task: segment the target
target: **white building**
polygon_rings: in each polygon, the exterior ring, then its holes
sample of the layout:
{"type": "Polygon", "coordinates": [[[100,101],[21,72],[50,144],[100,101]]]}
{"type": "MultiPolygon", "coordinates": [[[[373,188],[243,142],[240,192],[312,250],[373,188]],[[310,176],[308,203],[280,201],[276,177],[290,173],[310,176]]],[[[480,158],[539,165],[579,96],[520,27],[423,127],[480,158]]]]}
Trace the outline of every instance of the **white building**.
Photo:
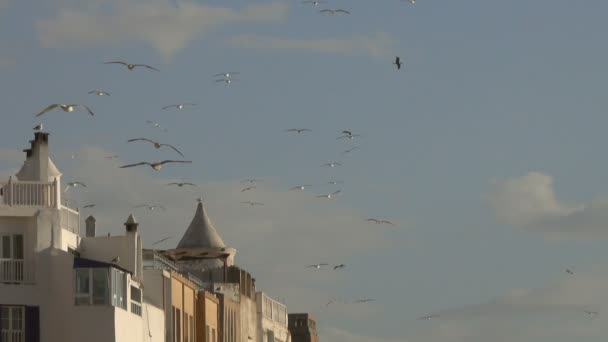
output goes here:
{"type": "Polygon", "coordinates": [[[49,157],[49,133],[37,132],[30,148],[26,150],[26,160],[18,173],[6,181],[0,181],[0,340],[10,342],[97,342],[134,342],[151,340],[148,326],[142,305],[142,270],[141,239],[137,231],[137,224],[132,216],[126,221],[126,235],[109,237],[95,237],[95,219],[88,219],[87,237],[80,237],[80,211],[61,204],[61,175],[49,157]]]}
{"type": "Polygon", "coordinates": [[[269,297],[264,292],[257,292],[256,296],[258,323],[259,337],[258,342],[290,342],[290,333],[288,327],[288,313],[285,305],[269,297]]]}

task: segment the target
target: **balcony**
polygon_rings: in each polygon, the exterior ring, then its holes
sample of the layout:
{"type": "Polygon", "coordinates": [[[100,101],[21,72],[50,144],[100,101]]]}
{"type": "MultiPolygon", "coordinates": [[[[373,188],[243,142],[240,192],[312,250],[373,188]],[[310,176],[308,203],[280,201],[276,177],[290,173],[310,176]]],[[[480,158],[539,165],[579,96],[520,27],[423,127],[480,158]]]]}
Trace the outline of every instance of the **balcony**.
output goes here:
{"type": "Polygon", "coordinates": [[[25,260],[19,259],[0,259],[0,283],[13,284],[34,283],[34,275],[33,270],[25,260]]]}
{"type": "Polygon", "coordinates": [[[25,340],[25,336],[24,331],[18,330],[1,330],[0,333],[0,341],[13,342],[24,342],[25,340]]]}
{"type": "Polygon", "coordinates": [[[69,231],[75,234],[80,235],[80,213],[77,211],[67,207],[63,206],[60,210],[61,222],[61,228],[69,231]]]}
{"type": "Polygon", "coordinates": [[[33,181],[17,182],[10,177],[8,183],[0,184],[0,206],[38,207],[43,207],[52,208],[57,206],[57,181],[49,182],[31,182],[33,181]]]}

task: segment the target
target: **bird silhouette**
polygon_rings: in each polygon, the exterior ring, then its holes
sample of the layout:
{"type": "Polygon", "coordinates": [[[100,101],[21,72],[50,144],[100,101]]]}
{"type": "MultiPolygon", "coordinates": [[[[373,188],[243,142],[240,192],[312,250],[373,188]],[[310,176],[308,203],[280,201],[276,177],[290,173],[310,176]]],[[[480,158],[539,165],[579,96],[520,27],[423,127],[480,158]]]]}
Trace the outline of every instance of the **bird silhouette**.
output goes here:
{"type": "Polygon", "coordinates": [[[75,104],[51,104],[36,115],[36,117],[40,116],[51,110],[58,108],[62,109],[65,112],[71,112],[75,111],[76,108],[80,107],[84,107],[91,116],[94,116],[94,114],[90,108],[88,106],[75,104]]]}
{"type": "Polygon", "coordinates": [[[166,160],[162,161],[149,163],[151,162],[140,162],[138,163],[121,166],[119,167],[122,168],[127,168],[142,165],[147,165],[149,166],[156,171],[157,171],[161,170],[163,165],[167,163],[192,163],[192,161],[174,160],[166,160]]]}
{"type": "Polygon", "coordinates": [[[402,68],[401,67],[402,64],[399,56],[398,55],[395,59],[395,62],[392,64],[396,65],[398,70],[402,68]]]}
{"type": "Polygon", "coordinates": [[[157,142],[149,139],[143,138],[138,138],[134,139],[130,139],[126,142],[142,141],[151,142],[156,149],[159,149],[164,146],[168,147],[172,149],[183,157],[184,157],[183,153],[181,152],[175,147],[173,145],[162,143],[157,142]]]}
{"type": "Polygon", "coordinates": [[[111,62],[106,62],[103,64],[120,64],[126,66],[129,71],[131,71],[135,69],[133,68],[140,67],[144,67],[152,70],[159,71],[161,70],[145,64],[132,64],[121,61],[109,61],[111,62]]]}

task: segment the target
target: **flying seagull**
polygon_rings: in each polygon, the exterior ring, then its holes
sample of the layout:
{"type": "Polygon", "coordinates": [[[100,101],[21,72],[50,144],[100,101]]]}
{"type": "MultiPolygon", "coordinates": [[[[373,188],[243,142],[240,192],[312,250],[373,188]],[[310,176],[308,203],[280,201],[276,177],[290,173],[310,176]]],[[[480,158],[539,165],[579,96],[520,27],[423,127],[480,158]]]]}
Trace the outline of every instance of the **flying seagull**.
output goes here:
{"type": "Polygon", "coordinates": [[[356,147],[353,147],[342,152],[342,154],[347,154],[355,150],[360,149],[360,147],[358,146],[354,146],[356,147]]]}
{"type": "Polygon", "coordinates": [[[307,128],[300,129],[295,128],[291,129],[287,129],[286,132],[295,132],[299,133],[313,131],[310,129],[305,129],[307,128]]]}
{"type": "Polygon", "coordinates": [[[330,9],[324,9],[319,11],[321,13],[331,13],[332,15],[337,13],[341,13],[350,14],[350,12],[346,10],[340,9],[334,9],[336,10],[330,9]]]}
{"type": "Polygon", "coordinates": [[[230,84],[234,81],[238,81],[238,79],[225,78],[225,79],[214,80],[216,81],[214,82],[225,82],[226,84],[230,84]]]}
{"type": "Polygon", "coordinates": [[[258,202],[244,201],[240,203],[245,204],[247,204],[251,206],[260,206],[265,204],[258,202]]]}
{"type": "Polygon", "coordinates": [[[319,269],[324,266],[328,266],[330,264],[324,263],[320,263],[318,264],[309,265],[305,268],[314,268],[319,269]]]}
{"type": "Polygon", "coordinates": [[[315,1],[310,0],[306,1],[302,1],[302,3],[306,4],[308,3],[313,5],[314,6],[318,6],[318,5],[323,3],[323,4],[328,2],[326,1],[315,1]]]}
{"type": "Polygon", "coordinates": [[[396,225],[392,222],[387,220],[381,220],[373,218],[369,218],[365,220],[369,222],[373,222],[377,224],[383,224],[396,225]]]}
{"type": "Polygon", "coordinates": [[[331,197],[341,192],[341,190],[338,190],[330,194],[321,195],[315,196],[318,198],[329,198],[327,199],[333,198],[331,197]]]}
{"type": "Polygon", "coordinates": [[[43,125],[41,122],[40,124],[34,127],[33,130],[38,131],[42,131],[43,129],[43,125]]]}
{"type": "Polygon", "coordinates": [[[571,275],[573,275],[574,274],[572,270],[571,269],[567,269],[565,270],[566,272],[567,273],[571,275]]]}
{"type": "Polygon", "coordinates": [[[160,124],[156,122],[150,120],[146,120],[146,123],[153,125],[155,127],[160,129],[161,131],[166,132],[168,131],[167,128],[162,128],[160,124]]]}
{"type": "Polygon", "coordinates": [[[327,183],[327,184],[334,185],[345,183],[343,181],[339,180],[333,180],[328,182],[327,183]]]}
{"type": "Polygon", "coordinates": [[[134,139],[131,139],[126,142],[142,141],[146,141],[152,143],[156,149],[159,149],[164,146],[171,148],[183,157],[185,156],[178,150],[178,149],[173,146],[169,144],[159,143],[155,141],[149,139],[143,138],[138,138],[134,139]]]}
{"type": "Polygon", "coordinates": [[[110,93],[103,91],[96,90],[92,90],[87,93],[89,94],[94,94],[98,96],[110,96],[110,93]]]}
{"type": "Polygon", "coordinates": [[[352,303],[366,303],[376,301],[375,299],[360,299],[362,300],[357,300],[352,303]]]}
{"type": "Polygon", "coordinates": [[[259,179],[244,179],[246,180],[242,180],[241,183],[253,183],[258,182],[263,180],[259,179]]]}
{"type": "Polygon", "coordinates": [[[313,186],[311,185],[297,185],[299,186],[295,186],[291,188],[290,187],[290,191],[295,190],[303,190],[307,187],[313,186]]]}
{"type": "Polygon", "coordinates": [[[241,190],[241,192],[243,192],[251,190],[256,189],[256,186],[251,186],[247,187],[241,190]]]}
{"type": "Polygon", "coordinates": [[[588,314],[591,318],[592,319],[596,317],[598,314],[599,316],[599,312],[595,311],[592,311],[584,310],[585,313],[588,314]]]}
{"type": "Polygon", "coordinates": [[[131,72],[134,68],[139,67],[144,67],[152,70],[159,71],[161,71],[151,66],[144,64],[130,64],[125,62],[119,61],[109,61],[111,62],[106,62],[103,64],[120,64],[126,66],[131,72]]]}
{"type": "Polygon", "coordinates": [[[418,317],[417,320],[428,320],[439,317],[439,315],[437,314],[431,314],[433,315],[421,316],[423,317],[418,317]]]}
{"type": "Polygon", "coordinates": [[[88,204],[82,207],[84,208],[82,209],[91,208],[95,207],[95,204],[88,204]]]}
{"type": "Polygon", "coordinates": [[[336,138],[337,139],[342,139],[347,138],[351,140],[352,140],[356,137],[360,137],[362,135],[356,134],[345,134],[336,138]]]}
{"type": "Polygon", "coordinates": [[[402,66],[401,60],[399,56],[398,55],[395,59],[395,62],[392,64],[396,65],[398,70],[401,69],[401,64],[402,66]]]}
{"type": "Polygon", "coordinates": [[[51,104],[36,115],[36,117],[40,116],[47,112],[52,110],[58,108],[62,109],[65,112],[72,112],[78,107],[84,107],[92,117],[94,114],[90,108],[84,105],[72,104],[51,104]]]}
{"type": "Polygon", "coordinates": [[[174,237],[174,235],[172,236],[166,237],[159,240],[153,243],[152,244],[152,245],[156,245],[161,243],[174,237]]]}
{"type": "Polygon", "coordinates": [[[71,187],[75,187],[79,186],[86,187],[86,185],[84,183],[80,182],[71,182],[69,183],[68,183],[64,191],[65,192],[71,187]]]}
{"type": "Polygon", "coordinates": [[[120,157],[117,155],[111,155],[109,156],[105,156],[106,159],[115,159],[120,157]]]}
{"type": "Polygon", "coordinates": [[[174,182],[166,184],[169,185],[177,185],[179,187],[183,187],[185,185],[196,186],[195,184],[187,182],[174,182]]]}
{"type": "Polygon", "coordinates": [[[214,75],[212,76],[215,77],[223,77],[227,79],[231,77],[232,75],[236,75],[240,73],[238,72],[225,72],[227,73],[222,73],[214,75]]]}
{"type": "Polygon", "coordinates": [[[335,270],[342,269],[346,267],[346,265],[344,264],[338,264],[340,265],[336,265],[332,268],[335,270]]]}
{"type": "Polygon", "coordinates": [[[149,210],[149,211],[153,211],[157,209],[166,210],[166,208],[162,206],[157,205],[153,205],[144,204],[133,207],[134,208],[145,208],[149,210]]]}
{"type": "Polygon", "coordinates": [[[321,165],[323,168],[323,166],[327,166],[332,168],[336,166],[342,166],[342,164],[337,162],[329,162],[331,163],[326,163],[321,165]]]}
{"type": "Polygon", "coordinates": [[[182,109],[186,106],[196,106],[196,104],[192,103],[184,103],[180,104],[175,104],[166,106],[162,108],[162,110],[166,110],[166,109],[174,107],[181,110],[182,109]]]}
{"type": "Polygon", "coordinates": [[[149,165],[153,169],[156,171],[160,170],[164,164],[169,163],[192,163],[192,161],[169,160],[168,160],[164,160],[164,161],[149,163],[151,162],[143,162],[121,166],[119,167],[122,168],[127,168],[142,165],[149,165]]]}

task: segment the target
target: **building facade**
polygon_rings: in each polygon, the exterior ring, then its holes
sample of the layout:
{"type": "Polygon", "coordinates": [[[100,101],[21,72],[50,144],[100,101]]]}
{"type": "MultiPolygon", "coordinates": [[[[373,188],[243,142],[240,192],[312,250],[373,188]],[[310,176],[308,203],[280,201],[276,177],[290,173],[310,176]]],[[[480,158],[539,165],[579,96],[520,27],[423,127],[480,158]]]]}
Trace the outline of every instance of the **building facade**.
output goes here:
{"type": "Polygon", "coordinates": [[[318,342],[318,338],[316,326],[316,321],[310,314],[306,313],[293,313],[288,315],[288,325],[291,336],[292,342],[318,342]]]}

